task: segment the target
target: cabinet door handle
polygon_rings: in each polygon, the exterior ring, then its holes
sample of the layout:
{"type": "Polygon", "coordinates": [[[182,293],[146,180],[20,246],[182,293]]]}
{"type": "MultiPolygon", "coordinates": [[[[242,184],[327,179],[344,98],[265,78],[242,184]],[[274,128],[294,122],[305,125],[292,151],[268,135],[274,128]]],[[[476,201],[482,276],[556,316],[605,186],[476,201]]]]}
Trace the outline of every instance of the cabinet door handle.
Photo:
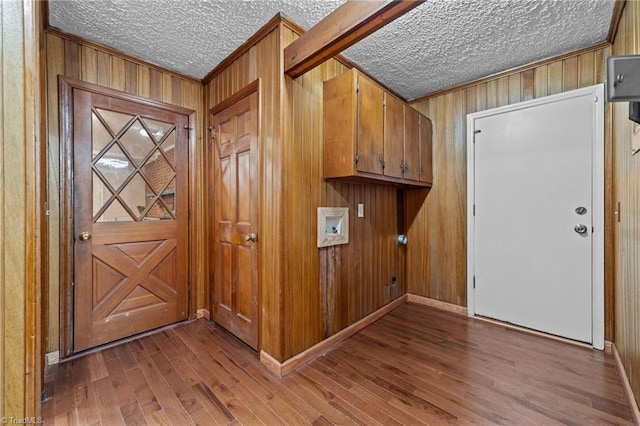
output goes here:
{"type": "Polygon", "coordinates": [[[385,167],[385,162],[383,154],[381,154],[379,155],[379,159],[382,169],[386,168],[385,167]]]}

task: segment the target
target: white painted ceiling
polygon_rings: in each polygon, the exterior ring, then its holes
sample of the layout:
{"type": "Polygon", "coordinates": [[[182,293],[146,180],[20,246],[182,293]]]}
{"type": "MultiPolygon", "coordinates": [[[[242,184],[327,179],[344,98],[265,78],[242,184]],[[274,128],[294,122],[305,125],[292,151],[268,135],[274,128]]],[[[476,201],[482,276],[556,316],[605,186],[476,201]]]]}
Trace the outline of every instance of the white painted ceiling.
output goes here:
{"type": "MultiPolygon", "coordinates": [[[[344,55],[371,75],[409,100],[442,89],[537,60],[593,45],[606,40],[615,0],[428,0],[407,14],[345,51],[344,55]]],[[[203,77],[280,11],[305,28],[311,27],[346,0],[50,0],[50,25],[64,31],[101,43],[172,70],[198,78],[203,77]]]]}

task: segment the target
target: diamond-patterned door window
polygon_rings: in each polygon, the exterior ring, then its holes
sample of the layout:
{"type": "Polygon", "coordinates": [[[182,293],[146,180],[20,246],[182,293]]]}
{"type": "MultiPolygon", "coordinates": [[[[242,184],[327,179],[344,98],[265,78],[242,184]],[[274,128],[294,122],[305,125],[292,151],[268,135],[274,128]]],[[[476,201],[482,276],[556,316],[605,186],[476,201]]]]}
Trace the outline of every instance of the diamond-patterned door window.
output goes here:
{"type": "Polygon", "coordinates": [[[148,220],[175,219],[175,166],[173,153],[175,142],[175,125],[141,117],[95,108],[93,112],[92,150],[93,154],[93,213],[95,222],[139,221],[148,220]]]}
{"type": "Polygon", "coordinates": [[[142,120],[146,126],[150,131],[151,136],[158,148],[144,165],[143,170],[149,184],[148,191],[148,196],[152,199],[153,207],[149,209],[145,216],[145,220],[152,220],[175,219],[175,179],[176,175],[174,154],[175,144],[175,125],[146,118],[142,120]]]}

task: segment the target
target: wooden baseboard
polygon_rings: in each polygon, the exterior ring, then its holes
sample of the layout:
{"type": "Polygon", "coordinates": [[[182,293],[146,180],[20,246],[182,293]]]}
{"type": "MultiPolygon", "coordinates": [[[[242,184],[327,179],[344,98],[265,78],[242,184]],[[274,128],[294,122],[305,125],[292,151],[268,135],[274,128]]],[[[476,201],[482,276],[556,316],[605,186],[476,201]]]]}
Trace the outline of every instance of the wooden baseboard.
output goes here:
{"type": "Polygon", "coordinates": [[[196,319],[200,319],[203,318],[207,320],[211,320],[210,311],[207,309],[201,308],[203,309],[198,309],[196,312],[196,319]]]}
{"type": "Polygon", "coordinates": [[[613,344],[611,341],[605,340],[605,345],[604,352],[607,354],[612,354],[613,352],[613,344]]]}
{"type": "Polygon", "coordinates": [[[632,412],[632,416],[634,421],[636,425],[640,425],[640,410],[638,404],[636,400],[623,364],[615,344],[612,344],[612,350],[616,366],[618,370],[621,380],[625,395],[627,399],[630,408],[632,412]]]}
{"type": "Polygon", "coordinates": [[[408,294],[408,302],[427,306],[446,311],[466,316],[468,316],[468,311],[466,307],[461,306],[454,304],[446,302],[440,301],[426,297],[413,294],[408,294]]]}
{"type": "Polygon", "coordinates": [[[260,353],[260,361],[271,371],[279,377],[285,376],[290,372],[315,359],[333,348],[337,345],[379,319],[402,304],[407,302],[407,295],[405,294],[346,328],[302,352],[290,358],[283,362],[280,362],[268,353],[263,350],[260,353]]]}
{"type": "Polygon", "coordinates": [[[45,358],[46,362],[46,366],[49,366],[54,365],[59,363],[60,359],[59,355],[59,351],[54,351],[46,354],[45,358]]]}

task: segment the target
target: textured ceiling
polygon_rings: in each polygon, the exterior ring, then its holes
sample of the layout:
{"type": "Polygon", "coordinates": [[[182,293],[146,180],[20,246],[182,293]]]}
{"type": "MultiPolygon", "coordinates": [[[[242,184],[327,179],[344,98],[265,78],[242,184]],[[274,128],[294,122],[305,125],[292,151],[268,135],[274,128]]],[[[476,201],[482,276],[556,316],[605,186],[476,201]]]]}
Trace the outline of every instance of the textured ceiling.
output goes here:
{"type": "MultiPolygon", "coordinates": [[[[373,76],[406,98],[410,99],[507,69],[604,41],[607,35],[615,0],[426,0],[428,1],[345,51],[344,55],[373,76]]],[[[203,77],[277,13],[281,12],[308,29],[341,4],[344,0],[121,0],[114,1],[50,0],[50,24],[64,31],[102,43],[164,67],[199,78],[203,77]]]]}

